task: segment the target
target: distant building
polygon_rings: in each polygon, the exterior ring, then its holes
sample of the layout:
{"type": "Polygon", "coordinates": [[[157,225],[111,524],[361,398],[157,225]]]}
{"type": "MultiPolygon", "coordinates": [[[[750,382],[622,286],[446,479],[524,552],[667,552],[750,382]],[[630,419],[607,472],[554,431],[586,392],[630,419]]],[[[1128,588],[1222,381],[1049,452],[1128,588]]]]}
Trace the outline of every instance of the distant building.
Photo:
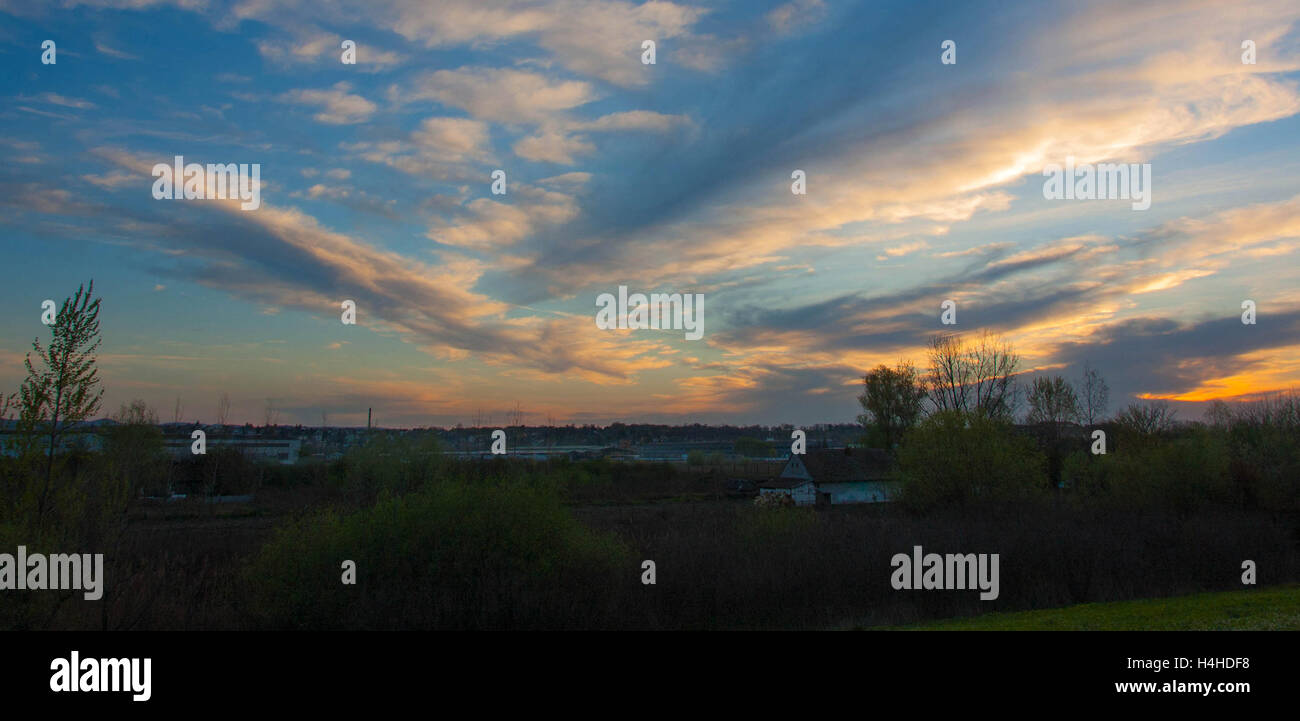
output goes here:
{"type": "MultiPolygon", "coordinates": [[[[273,462],[289,465],[298,463],[301,446],[301,441],[297,439],[277,439],[227,438],[208,436],[206,440],[206,450],[210,452],[216,449],[232,449],[253,460],[273,462]]],[[[191,457],[193,440],[188,436],[178,437],[170,436],[165,438],[166,449],[173,457],[178,459],[191,457]]]]}
{"type": "Polygon", "coordinates": [[[633,448],[636,460],[647,461],[686,462],[693,451],[705,455],[717,454],[726,457],[733,456],[733,443],[726,441],[681,441],[679,442],[656,442],[637,445],[633,448]]]}
{"type": "Polygon", "coordinates": [[[888,452],[880,449],[843,448],[839,449],[814,449],[803,455],[791,454],[778,478],[759,483],[759,494],[780,494],[790,496],[796,505],[871,503],[892,501],[897,494],[896,484],[888,479],[891,462],[888,452]]]}

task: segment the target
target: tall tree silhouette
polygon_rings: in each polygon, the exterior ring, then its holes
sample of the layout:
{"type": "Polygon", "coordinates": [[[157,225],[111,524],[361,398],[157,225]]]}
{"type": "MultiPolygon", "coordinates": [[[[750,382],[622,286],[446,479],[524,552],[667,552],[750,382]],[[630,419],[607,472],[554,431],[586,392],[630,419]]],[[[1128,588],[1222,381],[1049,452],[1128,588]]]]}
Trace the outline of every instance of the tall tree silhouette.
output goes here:
{"type": "Polygon", "coordinates": [[[29,435],[39,435],[48,441],[45,476],[37,507],[38,517],[43,517],[52,481],[54,458],[59,440],[68,428],[86,419],[100,409],[103,391],[100,387],[95,355],[100,345],[99,324],[100,299],[93,298],[93,279],[88,286],[82,285],[73,297],[65,299],[51,328],[52,336],[48,346],[43,346],[39,338],[34,339],[33,346],[40,368],[33,364],[32,352],[27,353],[25,364],[28,375],[20,389],[21,425],[29,435]]]}

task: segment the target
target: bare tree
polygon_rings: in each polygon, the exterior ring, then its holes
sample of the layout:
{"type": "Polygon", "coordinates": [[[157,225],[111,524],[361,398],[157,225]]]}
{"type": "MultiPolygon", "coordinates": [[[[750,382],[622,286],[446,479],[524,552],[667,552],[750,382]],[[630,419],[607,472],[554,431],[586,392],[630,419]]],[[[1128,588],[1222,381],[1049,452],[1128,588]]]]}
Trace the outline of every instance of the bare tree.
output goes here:
{"type": "Polygon", "coordinates": [[[68,428],[88,418],[99,410],[103,393],[97,373],[95,354],[100,345],[99,320],[100,299],[93,299],[93,279],[88,286],[81,286],[73,297],[64,300],[52,327],[52,338],[48,346],[42,346],[39,338],[34,340],[33,348],[42,366],[39,370],[33,365],[31,352],[27,354],[25,361],[28,376],[20,388],[21,426],[29,437],[38,432],[49,440],[45,479],[38,503],[38,517],[43,514],[52,480],[54,456],[60,438],[68,428]]]}
{"type": "Polygon", "coordinates": [[[1142,436],[1150,436],[1169,431],[1173,429],[1175,424],[1175,412],[1166,401],[1155,401],[1144,405],[1136,403],[1129,404],[1126,409],[1117,416],[1115,420],[1124,428],[1142,436]]]}
{"type": "Polygon", "coordinates": [[[972,364],[975,369],[972,385],[974,393],[975,409],[990,417],[1008,416],[1013,412],[1015,403],[1015,375],[1020,359],[1008,343],[985,331],[972,349],[972,364]]]}
{"type": "Polygon", "coordinates": [[[1215,399],[1210,404],[1205,413],[1205,417],[1208,423],[1212,427],[1222,429],[1227,429],[1232,425],[1236,415],[1230,405],[1221,399],[1215,399]]]}
{"type": "Polygon", "coordinates": [[[936,410],[943,411],[967,411],[969,395],[968,389],[970,368],[964,359],[964,354],[959,336],[952,334],[943,334],[932,337],[930,344],[929,356],[930,370],[927,384],[929,389],[930,399],[936,410]]]}
{"type": "Polygon", "coordinates": [[[1007,418],[1013,411],[1016,403],[1014,378],[1020,359],[1008,343],[986,331],[973,343],[956,334],[936,335],[931,341],[929,355],[930,370],[927,381],[931,401],[936,410],[983,414],[989,417],[1007,418]]]}
{"type": "Polygon", "coordinates": [[[1028,396],[1029,410],[1027,421],[1031,423],[1049,423],[1055,426],[1079,420],[1081,413],[1080,402],[1074,389],[1064,377],[1058,375],[1053,377],[1039,377],[1034,380],[1028,396]]]}
{"type": "Polygon", "coordinates": [[[231,403],[228,393],[223,392],[220,396],[217,407],[217,424],[224,427],[227,423],[229,418],[231,403]]]}
{"type": "Polygon", "coordinates": [[[1081,389],[1083,394],[1080,399],[1082,419],[1090,426],[1095,424],[1103,418],[1107,410],[1109,397],[1109,387],[1097,369],[1085,361],[1081,389]]]}
{"type": "Polygon", "coordinates": [[[1240,404],[1237,418],[1251,425],[1295,429],[1300,426],[1300,396],[1294,391],[1269,394],[1252,401],[1240,404]]]}
{"type": "Polygon", "coordinates": [[[1064,377],[1057,375],[1052,377],[1041,376],[1035,379],[1028,394],[1029,411],[1027,417],[1028,422],[1040,425],[1040,443],[1045,443],[1048,462],[1048,477],[1054,487],[1060,487],[1063,459],[1065,452],[1061,444],[1064,425],[1079,420],[1081,413],[1079,400],[1076,391],[1064,377]]]}

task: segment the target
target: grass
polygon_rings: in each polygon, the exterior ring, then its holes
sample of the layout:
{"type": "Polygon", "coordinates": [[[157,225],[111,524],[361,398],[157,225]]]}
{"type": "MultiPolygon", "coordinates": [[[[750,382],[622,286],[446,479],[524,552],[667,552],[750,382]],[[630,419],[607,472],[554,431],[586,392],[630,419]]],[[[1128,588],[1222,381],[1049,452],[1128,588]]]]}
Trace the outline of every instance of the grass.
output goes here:
{"type": "Polygon", "coordinates": [[[893,627],[893,630],[1277,630],[1300,630],[1300,585],[1288,585],[1275,587],[1131,601],[1085,604],[1055,609],[1008,613],[991,613],[973,617],[949,619],[913,625],[893,627]]]}

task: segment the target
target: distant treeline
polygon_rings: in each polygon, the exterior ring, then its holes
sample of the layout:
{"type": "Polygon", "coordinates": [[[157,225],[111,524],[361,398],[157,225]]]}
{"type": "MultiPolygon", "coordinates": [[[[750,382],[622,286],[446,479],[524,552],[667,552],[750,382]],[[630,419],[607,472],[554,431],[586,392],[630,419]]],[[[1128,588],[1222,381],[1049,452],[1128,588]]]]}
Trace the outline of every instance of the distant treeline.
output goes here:
{"type": "Polygon", "coordinates": [[[909,362],[877,367],[866,374],[860,400],[866,443],[894,451],[904,504],[914,510],[951,509],[1024,502],[1060,493],[1072,502],[1126,509],[1152,508],[1183,512],[1209,504],[1244,509],[1300,510],[1300,396],[1287,392],[1240,403],[1214,402],[1203,421],[1179,423],[1167,402],[1131,403],[1114,416],[1107,416],[1109,388],[1098,370],[1085,364],[1083,376],[1076,384],[1059,375],[1041,375],[1026,383],[1017,373],[1021,359],[1007,343],[986,334],[976,339],[941,334],[932,340],[924,375],[909,362]]]}

